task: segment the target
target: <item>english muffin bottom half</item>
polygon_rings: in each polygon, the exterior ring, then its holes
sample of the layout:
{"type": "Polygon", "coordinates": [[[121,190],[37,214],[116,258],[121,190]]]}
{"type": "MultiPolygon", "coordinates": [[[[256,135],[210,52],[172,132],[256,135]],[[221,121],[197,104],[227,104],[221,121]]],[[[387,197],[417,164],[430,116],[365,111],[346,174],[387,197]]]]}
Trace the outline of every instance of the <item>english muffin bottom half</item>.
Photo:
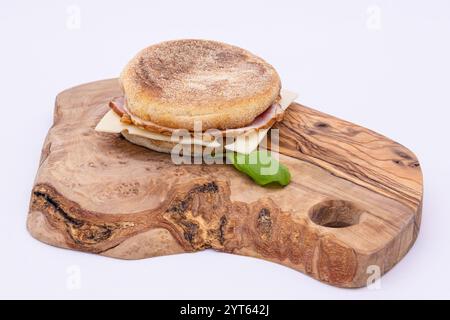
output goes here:
{"type": "MultiPolygon", "coordinates": [[[[176,154],[180,156],[192,156],[199,157],[204,156],[205,146],[196,146],[195,148],[193,144],[187,145],[183,148],[173,149],[180,144],[173,142],[157,140],[152,139],[136,135],[131,134],[124,130],[121,134],[127,140],[132,143],[146,148],[155,151],[162,153],[168,153],[170,154],[177,150],[176,154]],[[184,154],[186,150],[188,154],[184,154]]],[[[222,146],[217,148],[211,149],[209,154],[211,156],[225,152],[225,150],[222,146]]]]}

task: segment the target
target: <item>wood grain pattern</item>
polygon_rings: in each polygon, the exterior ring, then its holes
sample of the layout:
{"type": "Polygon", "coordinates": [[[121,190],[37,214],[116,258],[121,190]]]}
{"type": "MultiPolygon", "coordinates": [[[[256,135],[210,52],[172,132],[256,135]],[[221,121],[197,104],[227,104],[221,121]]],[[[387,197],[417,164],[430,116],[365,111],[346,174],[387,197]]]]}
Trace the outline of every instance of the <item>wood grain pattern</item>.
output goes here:
{"type": "Polygon", "coordinates": [[[57,96],[53,125],[44,144],[40,165],[32,192],[28,220],[28,229],[35,238],[52,245],[125,259],[136,259],[208,249],[260,258],[288,266],[329,284],[342,287],[359,287],[367,284],[369,266],[377,266],[382,274],[388,271],[405,255],[416,239],[420,226],[422,199],[422,176],[419,163],[413,153],[404,147],[374,132],[297,104],[290,106],[284,121],[276,127],[280,130],[280,159],[291,171],[294,180],[285,188],[261,188],[228,165],[173,165],[169,155],[157,153],[129,143],[119,135],[95,132],[93,128],[108,109],[107,102],[120,93],[117,81],[112,79],[82,85],[63,92],[57,96]]]}

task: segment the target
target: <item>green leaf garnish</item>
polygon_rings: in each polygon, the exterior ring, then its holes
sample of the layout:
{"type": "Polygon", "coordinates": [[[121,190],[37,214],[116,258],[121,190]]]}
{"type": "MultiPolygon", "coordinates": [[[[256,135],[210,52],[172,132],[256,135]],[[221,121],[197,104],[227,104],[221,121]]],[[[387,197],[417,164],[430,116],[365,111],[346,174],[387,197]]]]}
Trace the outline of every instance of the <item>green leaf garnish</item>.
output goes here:
{"type": "Polygon", "coordinates": [[[249,154],[243,154],[232,152],[227,153],[227,157],[236,169],[248,175],[259,185],[264,186],[273,183],[277,183],[282,186],[287,186],[290,182],[291,176],[288,168],[280,163],[270,155],[270,152],[265,150],[256,150],[249,154]]]}

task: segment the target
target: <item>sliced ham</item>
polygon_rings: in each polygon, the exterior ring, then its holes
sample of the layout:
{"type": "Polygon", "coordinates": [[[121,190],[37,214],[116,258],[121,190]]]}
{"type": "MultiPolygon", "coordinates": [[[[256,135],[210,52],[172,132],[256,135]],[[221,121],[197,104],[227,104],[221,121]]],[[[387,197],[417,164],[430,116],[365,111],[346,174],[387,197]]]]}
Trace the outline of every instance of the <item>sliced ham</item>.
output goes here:
{"type": "MultiPolygon", "coordinates": [[[[275,123],[282,120],[284,111],[278,103],[272,105],[262,113],[254,119],[252,123],[244,127],[231,129],[219,130],[222,134],[222,136],[233,137],[245,134],[252,131],[270,128],[275,123]]],[[[117,97],[111,100],[109,104],[110,108],[116,112],[121,117],[121,121],[129,124],[133,124],[148,131],[155,132],[166,135],[172,135],[178,128],[171,128],[159,125],[151,121],[143,120],[130,113],[126,106],[125,98],[122,95],[121,97],[117,97]]]]}

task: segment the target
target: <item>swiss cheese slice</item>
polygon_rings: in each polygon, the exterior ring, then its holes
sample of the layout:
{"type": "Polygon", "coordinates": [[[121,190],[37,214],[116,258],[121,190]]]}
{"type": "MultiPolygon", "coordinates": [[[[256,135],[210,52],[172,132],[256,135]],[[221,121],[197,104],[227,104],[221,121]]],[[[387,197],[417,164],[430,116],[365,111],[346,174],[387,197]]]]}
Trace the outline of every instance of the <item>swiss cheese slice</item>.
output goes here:
{"type": "Polygon", "coordinates": [[[196,144],[213,148],[221,147],[219,143],[215,141],[204,141],[200,139],[187,136],[178,137],[180,136],[173,137],[157,133],[151,132],[130,124],[126,124],[122,122],[120,116],[116,114],[113,110],[109,110],[105,115],[100,121],[95,128],[95,130],[100,132],[115,133],[119,133],[123,131],[127,131],[130,134],[139,136],[155,140],[173,142],[177,142],[183,144],[196,144]]]}

